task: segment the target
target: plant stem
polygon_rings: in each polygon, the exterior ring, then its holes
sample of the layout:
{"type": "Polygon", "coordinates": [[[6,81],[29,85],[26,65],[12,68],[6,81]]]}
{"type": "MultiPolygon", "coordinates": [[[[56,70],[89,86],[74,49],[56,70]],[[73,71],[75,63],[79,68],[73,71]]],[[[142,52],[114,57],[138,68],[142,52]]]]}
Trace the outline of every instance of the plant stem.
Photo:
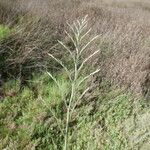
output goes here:
{"type": "MultiPolygon", "coordinates": [[[[67,104],[67,100],[64,99],[66,106],[67,111],[66,116],[66,120],[64,138],[64,143],[63,148],[64,150],[68,150],[69,148],[69,123],[72,117],[72,114],[76,106],[79,101],[89,89],[90,88],[86,88],[79,98],[77,94],[79,86],[87,79],[101,70],[98,69],[91,73],[86,76],[83,76],[83,79],[80,79],[79,76],[84,67],[84,66],[87,62],[90,59],[100,51],[98,50],[94,52],[86,58],[84,60],[81,56],[86,50],[87,48],[98,36],[93,37],[90,41],[85,44],[85,45],[80,42],[84,39],[86,39],[85,38],[91,30],[91,29],[84,32],[87,26],[86,15],[85,18],[80,21],[78,20],[72,25],[68,24],[72,32],[72,34],[66,32],[68,36],[74,45],[75,49],[74,48],[75,53],[70,50],[63,42],[59,41],[60,44],[70,53],[70,57],[72,58],[74,66],[73,67],[73,77],[72,75],[72,71],[68,69],[69,68],[65,66],[62,61],[58,59],[51,54],[47,54],[52,58],[56,61],[56,62],[60,64],[66,72],[69,78],[70,84],[71,89],[69,89],[70,96],[69,97],[69,104],[67,104]]],[[[63,94],[59,84],[58,83],[55,77],[50,73],[48,73],[49,75],[59,87],[61,92],[62,98],[63,100],[63,94]]]]}
{"type": "Polygon", "coordinates": [[[74,82],[72,83],[71,94],[69,102],[69,105],[67,109],[67,113],[66,122],[65,137],[65,139],[64,150],[67,150],[68,148],[68,131],[69,127],[70,115],[70,111],[72,102],[74,98],[75,92],[75,86],[74,82]]]}

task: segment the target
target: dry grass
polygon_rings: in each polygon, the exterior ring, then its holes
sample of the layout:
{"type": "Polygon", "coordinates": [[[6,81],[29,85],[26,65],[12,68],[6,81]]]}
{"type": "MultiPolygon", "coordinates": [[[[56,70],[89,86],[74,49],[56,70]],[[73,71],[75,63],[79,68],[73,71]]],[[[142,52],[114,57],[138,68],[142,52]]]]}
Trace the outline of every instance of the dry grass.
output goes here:
{"type": "MultiPolygon", "coordinates": [[[[145,95],[149,95],[150,69],[150,52],[149,48],[150,22],[148,18],[150,17],[150,5],[148,0],[132,0],[128,1],[122,0],[77,0],[79,1],[71,0],[50,0],[52,1],[44,0],[24,0],[20,1],[16,0],[14,4],[18,4],[21,12],[26,12],[26,16],[30,18],[33,16],[41,20],[45,24],[43,25],[49,24],[53,26],[52,31],[58,35],[64,38],[64,28],[66,28],[65,20],[71,21],[88,13],[91,21],[91,25],[93,29],[93,34],[101,34],[101,41],[97,44],[101,47],[102,55],[99,56],[95,63],[99,65],[102,65],[102,69],[106,77],[119,84],[129,88],[137,94],[139,95],[143,94],[145,95]]],[[[12,1],[10,0],[5,3],[8,7],[8,9],[12,10],[10,7],[12,1]]],[[[34,26],[42,25],[38,24],[33,24],[29,27],[31,28],[34,26]]],[[[7,10],[8,16],[10,16],[9,11],[7,10]]],[[[13,8],[13,12],[17,11],[13,8]]],[[[41,32],[37,32],[40,34],[44,34],[41,32]]],[[[31,39],[29,37],[28,41],[31,39]]],[[[50,46],[48,44],[47,48],[50,46]]],[[[3,0],[0,1],[1,3],[3,0]]]]}

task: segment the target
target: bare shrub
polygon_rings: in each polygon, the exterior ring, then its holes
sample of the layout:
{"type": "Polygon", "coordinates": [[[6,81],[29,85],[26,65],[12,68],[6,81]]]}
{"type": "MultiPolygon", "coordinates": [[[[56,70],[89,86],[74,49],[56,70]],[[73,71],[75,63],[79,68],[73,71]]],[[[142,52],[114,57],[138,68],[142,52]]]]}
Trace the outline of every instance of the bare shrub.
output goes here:
{"type": "MultiPolygon", "coordinates": [[[[85,16],[83,15],[88,14],[91,21],[89,24],[93,27],[93,34],[101,34],[101,40],[97,44],[102,50],[102,55],[99,56],[99,61],[93,63],[100,65],[105,64],[103,67],[105,77],[109,78],[114,82],[129,88],[137,94],[141,95],[142,93],[145,80],[149,73],[149,69],[145,69],[149,64],[149,49],[150,21],[146,18],[150,18],[149,7],[148,8],[149,1],[147,0],[142,1],[136,0],[129,1],[119,0],[100,0],[81,0],[76,1],[68,0],[37,0],[32,0],[14,1],[13,6],[11,0],[5,2],[8,9],[15,10],[16,5],[20,7],[19,11],[25,12],[26,15],[31,17],[32,19],[36,17],[46,24],[52,27],[52,30],[57,36],[64,37],[64,30],[66,27],[66,20],[72,21],[76,19],[80,16],[85,16]],[[11,4],[14,8],[10,7],[11,4]]],[[[34,26],[38,26],[38,23],[37,23],[29,27],[31,28],[34,26]]],[[[41,32],[37,34],[41,35],[43,31],[41,32]]],[[[50,45],[44,44],[48,47],[52,45],[50,45]]],[[[10,15],[9,11],[5,11],[10,15]]],[[[39,26],[43,26],[43,24],[39,24],[39,26]]]]}

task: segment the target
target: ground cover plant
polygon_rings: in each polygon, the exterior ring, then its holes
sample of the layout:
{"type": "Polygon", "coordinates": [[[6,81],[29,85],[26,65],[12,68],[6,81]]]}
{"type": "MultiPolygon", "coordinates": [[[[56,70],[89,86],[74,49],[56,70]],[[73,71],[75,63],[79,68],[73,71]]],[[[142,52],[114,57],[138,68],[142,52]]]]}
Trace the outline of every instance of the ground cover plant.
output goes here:
{"type": "MultiPolygon", "coordinates": [[[[93,92],[85,94],[81,101],[75,109],[69,125],[69,130],[73,132],[73,135],[68,133],[69,145],[69,149],[91,149],[95,150],[102,149],[133,149],[138,147],[142,149],[149,149],[149,136],[146,131],[149,130],[149,108],[142,100],[135,99],[131,94],[110,85],[110,83],[104,81],[101,83],[101,87],[94,88],[93,92]]],[[[39,149],[39,150],[46,149],[63,149],[64,144],[63,135],[61,131],[66,123],[66,116],[67,112],[62,104],[60,91],[54,81],[46,74],[44,75],[36,76],[32,81],[32,86],[28,87],[25,87],[23,91],[15,96],[9,94],[19,89],[19,81],[12,81],[7,83],[2,87],[8,95],[0,102],[0,108],[1,112],[0,117],[0,149],[39,149]]],[[[68,79],[66,79],[65,75],[61,74],[61,76],[56,77],[59,84],[63,90],[64,96],[68,91],[68,79]]]]}
{"type": "Polygon", "coordinates": [[[0,26],[0,38],[1,40],[6,37],[7,37],[10,31],[9,27],[1,25],[0,26]]]}

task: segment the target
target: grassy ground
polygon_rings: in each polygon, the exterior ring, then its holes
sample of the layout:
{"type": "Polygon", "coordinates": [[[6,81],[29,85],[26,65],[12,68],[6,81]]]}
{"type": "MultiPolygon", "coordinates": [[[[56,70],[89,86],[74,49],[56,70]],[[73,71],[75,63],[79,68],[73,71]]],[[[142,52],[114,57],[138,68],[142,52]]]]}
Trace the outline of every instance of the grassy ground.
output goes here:
{"type": "Polygon", "coordinates": [[[1,25],[0,26],[0,40],[6,38],[10,32],[10,30],[7,26],[1,25]]]}
{"type": "MultiPolygon", "coordinates": [[[[70,126],[72,134],[70,132],[71,137],[70,148],[74,150],[99,150],[97,149],[106,150],[123,150],[134,149],[149,150],[150,130],[150,122],[149,124],[150,113],[149,108],[143,100],[136,99],[130,94],[110,85],[109,82],[104,81],[91,92],[86,94],[75,110],[74,114],[69,126],[70,126]]],[[[33,79],[29,87],[25,87],[23,91],[19,93],[15,93],[18,89],[19,81],[11,81],[5,84],[2,89],[5,94],[5,98],[0,101],[0,149],[23,150],[35,149],[39,150],[62,149],[63,142],[63,137],[61,133],[60,126],[63,129],[64,116],[66,112],[63,108],[63,106],[60,100],[60,93],[56,85],[51,81],[47,75],[43,75],[33,79]]],[[[63,75],[58,77],[58,80],[61,84],[63,91],[67,96],[68,86],[67,80],[63,75]]]]}

